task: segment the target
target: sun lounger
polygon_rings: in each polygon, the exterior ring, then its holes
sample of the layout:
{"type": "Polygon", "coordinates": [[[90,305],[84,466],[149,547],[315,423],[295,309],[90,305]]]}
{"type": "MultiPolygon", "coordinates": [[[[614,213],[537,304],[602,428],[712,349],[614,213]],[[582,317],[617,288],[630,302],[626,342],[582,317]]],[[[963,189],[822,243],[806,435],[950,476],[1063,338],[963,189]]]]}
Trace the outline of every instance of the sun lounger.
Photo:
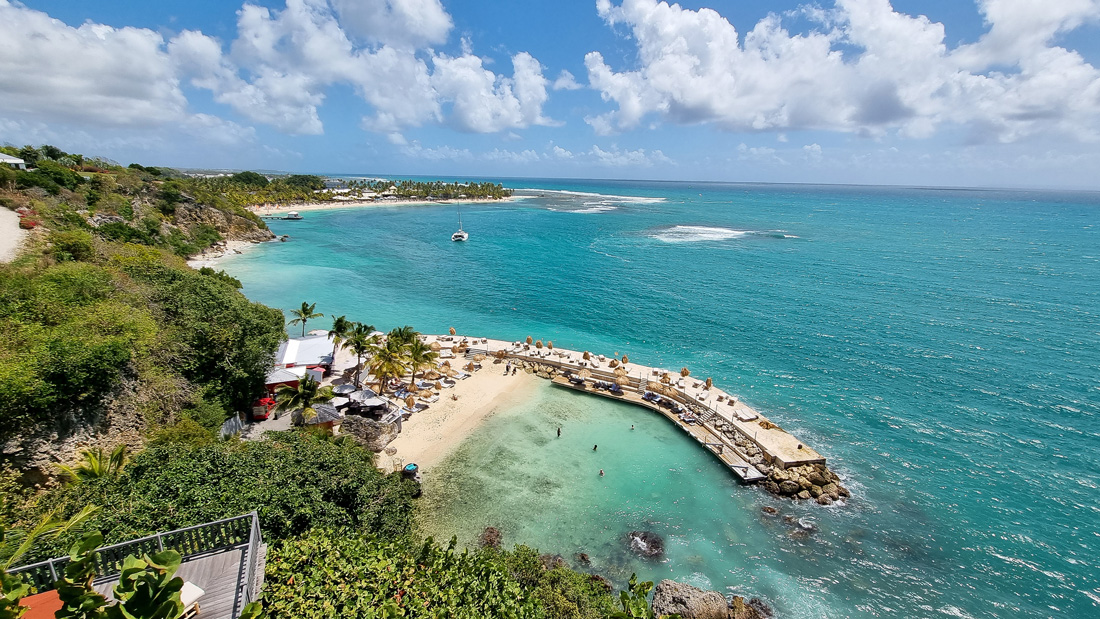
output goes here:
{"type": "Polygon", "coordinates": [[[180,591],[180,600],[184,607],[184,613],[180,616],[184,619],[189,619],[197,616],[200,611],[198,600],[205,594],[204,590],[187,580],[180,591]]]}

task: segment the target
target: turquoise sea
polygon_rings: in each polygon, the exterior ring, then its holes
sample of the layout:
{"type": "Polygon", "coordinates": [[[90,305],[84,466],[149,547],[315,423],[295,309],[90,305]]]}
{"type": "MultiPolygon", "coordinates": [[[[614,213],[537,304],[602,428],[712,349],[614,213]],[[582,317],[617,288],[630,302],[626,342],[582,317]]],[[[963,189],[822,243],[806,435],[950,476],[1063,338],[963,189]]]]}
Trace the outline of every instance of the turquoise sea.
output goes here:
{"type": "Polygon", "coordinates": [[[1098,617],[1100,605],[1100,194],[902,188],[510,179],[523,200],[462,207],[469,243],[450,242],[458,218],[455,205],[407,206],[305,213],[306,220],[270,224],[290,242],[266,244],[222,263],[253,299],[287,310],[307,300],[328,316],[343,314],[385,330],[408,323],[425,332],[458,331],[507,339],[542,338],[564,347],[630,355],[634,361],[676,369],[685,366],[715,380],[826,455],[854,493],[844,506],[796,505],[736,484],[724,469],[671,426],[639,409],[541,386],[532,402],[489,419],[446,463],[428,473],[424,501],[431,533],[469,543],[486,524],[503,529],[506,544],[524,542],[568,559],[587,552],[595,569],[621,584],[634,572],[647,579],[673,578],[765,600],[783,617],[1098,617]],[[623,549],[627,531],[652,529],[667,539],[668,552],[661,562],[643,562],[623,549]],[[780,517],[762,514],[767,505],[780,508],[780,517]]]}

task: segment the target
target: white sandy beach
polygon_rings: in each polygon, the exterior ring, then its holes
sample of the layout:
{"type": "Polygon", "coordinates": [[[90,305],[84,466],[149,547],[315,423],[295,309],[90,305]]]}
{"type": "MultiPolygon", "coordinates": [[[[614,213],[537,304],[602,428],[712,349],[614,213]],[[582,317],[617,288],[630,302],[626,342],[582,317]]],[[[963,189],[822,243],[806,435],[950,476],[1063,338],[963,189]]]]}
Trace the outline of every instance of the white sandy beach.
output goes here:
{"type": "Polygon", "coordinates": [[[486,420],[496,412],[513,407],[529,399],[542,380],[534,376],[520,372],[513,376],[503,376],[504,364],[496,365],[487,360],[482,370],[475,372],[469,379],[457,381],[455,388],[441,390],[441,398],[428,409],[415,414],[402,424],[402,433],[388,446],[397,451],[393,456],[384,451],[378,455],[379,468],[391,471],[413,461],[422,469],[429,469],[440,462],[486,420]]]}
{"type": "Polygon", "coordinates": [[[19,215],[6,208],[0,207],[0,263],[7,263],[15,258],[28,232],[19,228],[19,215]]]}
{"type": "Polygon", "coordinates": [[[231,240],[226,242],[225,246],[221,248],[210,248],[199,254],[190,257],[187,261],[187,265],[195,269],[199,269],[205,267],[209,267],[213,268],[219,260],[227,256],[239,254],[259,244],[251,241],[243,241],[231,240]]]}

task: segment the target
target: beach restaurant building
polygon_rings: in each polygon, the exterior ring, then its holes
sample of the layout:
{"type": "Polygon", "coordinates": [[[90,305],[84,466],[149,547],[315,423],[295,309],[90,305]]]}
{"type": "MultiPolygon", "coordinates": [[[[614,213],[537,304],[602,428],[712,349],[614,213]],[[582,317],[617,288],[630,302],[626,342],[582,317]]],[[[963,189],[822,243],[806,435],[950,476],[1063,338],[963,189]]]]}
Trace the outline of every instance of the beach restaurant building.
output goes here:
{"type": "Polygon", "coordinates": [[[333,362],[332,352],[333,348],[333,339],[326,333],[319,333],[296,338],[289,338],[281,343],[276,353],[274,365],[268,374],[265,383],[268,391],[273,394],[279,385],[297,386],[299,380],[307,375],[320,382],[325,374],[331,369],[333,362]]]}

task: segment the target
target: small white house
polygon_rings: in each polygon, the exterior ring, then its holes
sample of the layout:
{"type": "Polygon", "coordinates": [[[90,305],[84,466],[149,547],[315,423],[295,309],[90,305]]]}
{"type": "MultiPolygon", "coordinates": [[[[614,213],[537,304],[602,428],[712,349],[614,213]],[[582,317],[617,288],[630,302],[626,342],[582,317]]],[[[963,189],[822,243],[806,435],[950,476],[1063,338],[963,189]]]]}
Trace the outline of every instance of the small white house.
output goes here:
{"type": "Polygon", "coordinates": [[[20,158],[11,156],[0,152],[0,165],[20,170],[27,170],[26,165],[24,160],[20,158]]]}

